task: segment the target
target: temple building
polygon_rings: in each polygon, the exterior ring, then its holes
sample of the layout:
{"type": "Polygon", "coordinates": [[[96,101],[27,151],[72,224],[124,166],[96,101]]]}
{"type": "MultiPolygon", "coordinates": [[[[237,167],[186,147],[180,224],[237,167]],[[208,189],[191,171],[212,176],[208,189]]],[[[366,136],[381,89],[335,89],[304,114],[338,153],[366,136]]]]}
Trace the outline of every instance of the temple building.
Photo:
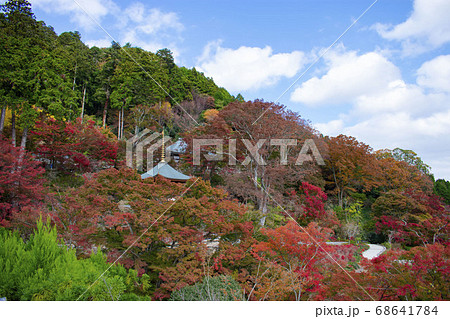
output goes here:
{"type": "Polygon", "coordinates": [[[151,169],[145,173],[141,175],[141,178],[144,179],[151,177],[155,177],[158,175],[175,182],[185,182],[190,179],[190,177],[178,171],[169,165],[165,160],[165,156],[164,135],[164,130],[163,133],[163,141],[161,157],[161,161],[155,166],[151,169]]]}

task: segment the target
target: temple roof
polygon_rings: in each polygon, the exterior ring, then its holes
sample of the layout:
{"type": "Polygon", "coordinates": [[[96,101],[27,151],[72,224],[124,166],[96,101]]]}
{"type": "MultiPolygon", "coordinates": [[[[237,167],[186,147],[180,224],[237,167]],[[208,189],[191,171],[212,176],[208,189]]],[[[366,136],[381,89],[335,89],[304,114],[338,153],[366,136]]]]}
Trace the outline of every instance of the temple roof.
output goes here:
{"type": "Polygon", "coordinates": [[[191,178],[190,177],[186,175],[179,172],[173,168],[166,162],[161,161],[154,167],[147,172],[141,175],[141,178],[144,179],[151,177],[154,177],[158,175],[162,176],[170,180],[175,181],[180,181],[184,182],[191,178]]]}

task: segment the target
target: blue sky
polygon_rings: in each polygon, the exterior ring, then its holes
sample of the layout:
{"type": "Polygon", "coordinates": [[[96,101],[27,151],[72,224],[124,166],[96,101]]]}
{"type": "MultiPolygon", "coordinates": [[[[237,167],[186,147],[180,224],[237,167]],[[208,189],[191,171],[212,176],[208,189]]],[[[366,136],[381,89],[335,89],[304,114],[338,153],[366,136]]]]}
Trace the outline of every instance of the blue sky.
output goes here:
{"type": "Polygon", "coordinates": [[[81,32],[83,41],[89,45],[108,46],[112,40],[104,30],[121,44],[129,43],[153,51],[166,47],[173,51],[178,65],[197,68],[234,94],[241,93],[247,99],[261,98],[267,101],[276,101],[293,82],[299,80],[278,102],[298,112],[324,134],[334,136],[342,133],[354,136],[376,149],[397,147],[414,150],[431,166],[436,178],[450,179],[450,18],[450,0],[378,0],[328,52],[320,56],[375,0],[222,1],[192,0],[138,1],[103,0],[31,0],[36,17],[54,27],[57,33],[76,30],[81,32]],[[322,57],[299,79],[300,75],[319,57],[322,57]]]}

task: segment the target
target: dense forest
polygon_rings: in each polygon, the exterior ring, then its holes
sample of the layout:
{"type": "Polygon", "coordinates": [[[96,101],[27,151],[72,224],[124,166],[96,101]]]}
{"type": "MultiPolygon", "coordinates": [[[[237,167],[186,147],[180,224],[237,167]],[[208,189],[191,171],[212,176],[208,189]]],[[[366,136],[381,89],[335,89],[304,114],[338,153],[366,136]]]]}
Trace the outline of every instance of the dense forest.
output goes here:
{"type": "Polygon", "coordinates": [[[153,53],[127,44],[122,46],[114,42],[107,48],[87,47],[78,32],[65,32],[60,35],[33,15],[30,3],[24,0],[9,0],[0,8],[0,297],[15,300],[449,300],[449,241],[450,181],[435,180],[428,165],[413,151],[399,148],[376,150],[351,136],[326,137],[313,128],[309,121],[282,105],[262,100],[246,101],[242,95],[234,96],[197,70],[176,65],[171,51],[165,48],[153,53]],[[181,139],[186,147],[178,160],[171,159],[170,165],[192,178],[184,184],[161,177],[142,179],[139,171],[126,166],[126,141],[146,129],[159,133],[163,131],[174,141],[181,139]],[[195,139],[225,140],[220,155],[213,146],[201,148],[201,165],[193,165],[195,139]],[[383,245],[387,251],[372,260],[361,257],[368,243],[383,245]],[[312,153],[303,153],[303,146],[312,140],[324,163],[317,163],[312,153]],[[283,139],[295,140],[283,148],[280,143],[283,139]],[[326,242],[344,242],[338,246],[326,242]]]}

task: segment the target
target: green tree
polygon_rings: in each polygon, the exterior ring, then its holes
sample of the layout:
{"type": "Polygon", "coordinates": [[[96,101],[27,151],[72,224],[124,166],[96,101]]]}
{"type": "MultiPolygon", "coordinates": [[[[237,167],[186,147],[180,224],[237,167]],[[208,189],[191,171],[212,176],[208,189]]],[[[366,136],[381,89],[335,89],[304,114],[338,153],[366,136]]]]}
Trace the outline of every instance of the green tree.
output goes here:
{"type": "Polygon", "coordinates": [[[110,104],[110,98],[113,90],[112,85],[112,81],[117,64],[118,65],[120,57],[120,52],[121,48],[119,44],[114,42],[110,48],[102,49],[97,53],[99,53],[96,58],[98,59],[97,68],[94,75],[95,80],[95,91],[94,98],[99,102],[103,104],[102,121],[103,128],[105,128],[107,119],[108,108],[110,104]]]}
{"type": "Polygon", "coordinates": [[[14,146],[16,142],[16,126],[22,130],[22,137],[21,146],[24,150],[27,141],[28,131],[34,124],[41,110],[56,117],[70,117],[76,106],[76,95],[74,91],[67,71],[68,55],[63,55],[58,43],[58,39],[52,28],[48,27],[42,22],[36,21],[29,2],[21,0],[7,2],[1,6],[2,13],[1,20],[1,40],[0,54],[5,58],[0,61],[2,70],[1,87],[2,95],[0,103],[3,107],[8,106],[12,111],[12,141],[14,146]]]}
{"type": "Polygon", "coordinates": [[[39,221],[35,232],[28,241],[24,242],[18,234],[4,229],[0,229],[0,270],[2,274],[0,278],[0,295],[5,297],[9,300],[76,300],[81,296],[80,300],[130,300],[149,299],[145,295],[149,287],[148,276],[138,277],[136,272],[132,270],[128,271],[121,266],[113,266],[99,280],[99,276],[111,265],[106,262],[106,258],[100,252],[92,255],[88,258],[80,260],[76,259],[75,250],[68,247],[61,241],[57,239],[56,229],[39,221]],[[96,284],[90,287],[95,281],[96,284]]]}
{"type": "Polygon", "coordinates": [[[423,174],[429,175],[430,173],[430,166],[429,166],[423,162],[423,161],[414,151],[410,150],[406,150],[398,148],[395,148],[392,152],[392,154],[393,158],[399,161],[403,161],[409,164],[409,165],[417,167],[423,174]]]}
{"type": "Polygon", "coordinates": [[[131,106],[144,105],[151,106],[162,101],[166,100],[168,89],[168,71],[160,63],[160,58],[156,55],[138,48],[126,46],[120,53],[120,60],[116,67],[112,81],[111,107],[119,109],[119,121],[118,126],[119,138],[123,135],[121,131],[123,119],[124,110],[131,106]]]}
{"type": "MultiPolygon", "coordinates": [[[[0,78],[1,92],[0,103],[3,109],[7,107],[11,107],[12,113],[11,125],[12,127],[12,142],[15,147],[16,141],[16,113],[22,112],[22,124],[24,124],[23,145],[26,141],[27,126],[36,113],[31,109],[33,93],[32,87],[33,71],[30,67],[41,51],[40,42],[40,33],[42,25],[36,21],[29,2],[24,0],[11,0],[0,6],[0,44],[1,68],[2,70],[0,78]]],[[[4,109],[2,112],[2,121],[4,121],[4,109]]],[[[5,124],[1,123],[2,128],[5,124]]]]}
{"type": "Polygon", "coordinates": [[[450,205],[450,182],[443,179],[439,179],[435,181],[434,186],[434,193],[443,198],[445,203],[448,205],[450,205]]]}

